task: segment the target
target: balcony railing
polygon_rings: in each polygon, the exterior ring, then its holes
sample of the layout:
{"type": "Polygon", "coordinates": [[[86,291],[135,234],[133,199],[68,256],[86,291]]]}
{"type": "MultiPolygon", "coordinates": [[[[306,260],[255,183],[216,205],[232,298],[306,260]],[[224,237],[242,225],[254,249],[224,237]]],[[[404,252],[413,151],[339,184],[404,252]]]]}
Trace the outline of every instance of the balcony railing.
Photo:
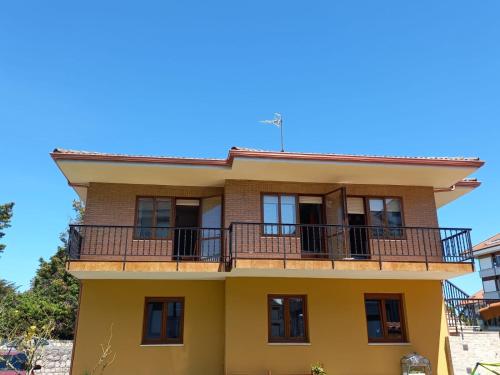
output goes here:
{"type": "Polygon", "coordinates": [[[285,224],[281,225],[266,223],[233,223],[230,230],[232,258],[301,259],[356,260],[435,262],[472,262],[472,249],[469,229],[442,228],[399,227],[320,225],[285,224]]]}
{"type": "Polygon", "coordinates": [[[472,249],[469,229],[442,228],[397,227],[283,224],[236,222],[225,228],[136,227],[129,226],[71,225],[69,230],[68,255],[70,260],[125,261],[178,261],[223,262],[231,265],[231,260],[246,259],[274,259],[347,260],[398,261],[423,262],[472,262],[472,249]]]}
{"type": "Polygon", "coordinates": [[[190,261],[213,262],[225,262],[228,253],[226,229],[213,228],[150,227],[116,226],[70,225],[68,247],[68,255],[70,260],[127,261],[190,261]]]}

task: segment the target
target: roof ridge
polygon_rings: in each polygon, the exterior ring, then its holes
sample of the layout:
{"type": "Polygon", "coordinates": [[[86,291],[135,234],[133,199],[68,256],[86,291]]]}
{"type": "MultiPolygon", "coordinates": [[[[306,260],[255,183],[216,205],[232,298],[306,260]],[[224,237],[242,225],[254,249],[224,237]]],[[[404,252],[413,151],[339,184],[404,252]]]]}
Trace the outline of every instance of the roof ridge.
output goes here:
{"type": "Polygon", "coordinates": [[[401,155],[397,156],[393,155],[386,155],[364,154],[342,153],[326,153],[310,152],[306,152],[284,151],[285,152],[267,150],[250,148],[234,146],[230,150],[268,153],[292,154],[315,155],[347,156],[372,157],[381,157],[403,159],[411,159],[434,160],[465,160],[476,161],[481,159],[479,157],[451,156],[409,156],[401,155]]]}
{"type": "Polygon", "coordinates": [[[222,158],[213,158],[191,157],[178,156],[154,155],[128,154],[122,153],[108,153],[95,151],[79,150],[59,148],[55,148],[52,153],[59,153],[81,155],[109,156],[126,157],[150,158],[163,159],[171,159],[176,158],[174,159],[197,160],[212,160],[223,161],[227,159],[222,158]]]}

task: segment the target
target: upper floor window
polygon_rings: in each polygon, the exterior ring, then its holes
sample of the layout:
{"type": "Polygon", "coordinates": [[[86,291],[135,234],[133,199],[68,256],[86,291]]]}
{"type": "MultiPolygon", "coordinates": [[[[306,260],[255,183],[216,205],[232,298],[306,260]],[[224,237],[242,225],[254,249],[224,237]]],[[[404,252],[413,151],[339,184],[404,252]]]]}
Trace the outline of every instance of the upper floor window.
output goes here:
{"type": "Polygon", "coordinates": [[[406,337],[404,323],[402,301],[402,296],[399,294],[365,294],[365,309],[367,322],[368,342],[406,342],[406,337]]]}
{"type": "Polygon", "coordinates": [[[182,344],[183,339],[184,297],[147,297],[145,301],[144,319],[143,326],[143,335],[142,344],[182,344]]]}
{"type": "Polygon", "coordinates": [[[307,321],[307,315],[306,296],[302,295],[270,295],[268,298],[268,342],[308,342],[307,321]]]}
{"type": "Polygon", "coordinates": [[[396,227],[403,227],[403,219],[401,198],[368,198],[369,215],[370,225],[380,227],[389,227],[387,228],[372,228],[372,235],[375,237],[386,237],[390,238],[395,237],[403,237],[403,230],[396,227]]]}
{"type": "Polygon", "coordinates": [[[500,267],[500,254],[495,254],[491,257],[493,257],[493,261],[492,262],[494,267],[500,267]]]}
{"type": "Polygon", "coordinates": [[[296,232],[296,225],[285,225],[288,224],[297,224],[297,200],[295,195],[277,194],[266,194],[262,196],[262,202],[263,220],[265,224],[263,230],[264,234],[269,235],[294,235],[296,232]]]}
{"type": "Polygon", "coordinates": [[[171,226],[172,218],[172,199],[163,197],[139,197],[137,200],[135,226],[136,224],[135,237],[139,239],[151,239],[155,238],[162,239],[169,237],[169,231],[167,228],[171,226]]]}

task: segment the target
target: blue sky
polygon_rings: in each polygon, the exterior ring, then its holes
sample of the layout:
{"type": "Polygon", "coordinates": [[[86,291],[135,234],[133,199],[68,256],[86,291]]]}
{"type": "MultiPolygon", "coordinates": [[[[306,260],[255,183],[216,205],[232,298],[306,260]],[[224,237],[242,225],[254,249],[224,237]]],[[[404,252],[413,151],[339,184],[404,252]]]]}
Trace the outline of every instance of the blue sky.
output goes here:
{"type": "MultiPolygon", "coordinates": [[[[257,123],[280,110],[285,116],[285,149],[296,151],[413,155],[478,155],[488,163],[475,175],[485,183],[478,190],[438,211],[441,226],[472,227],[474,244],[499,231],[500,187],[499,119],[500,115],[500,24],[498,20],[500,2],[496,1],[318,1],[313,3],[289,1],[257,1],[107,2],[28,1],[3,3],[0,17],[0,150],[1,161],[0,202],[15,201],[15,215],[4,241],[8,246],[0,261],[0,276],[27,288],[41,257],[50,257],[58,244],[58,234],[66,228],[75,195],[47,154],[55,147],[113,152],[164,155],[224,157],[232,145],[279,150],[278,129],[257,123]]],[[[458,281],[470,293],[482,287],[476,274],[458,281]]]]}

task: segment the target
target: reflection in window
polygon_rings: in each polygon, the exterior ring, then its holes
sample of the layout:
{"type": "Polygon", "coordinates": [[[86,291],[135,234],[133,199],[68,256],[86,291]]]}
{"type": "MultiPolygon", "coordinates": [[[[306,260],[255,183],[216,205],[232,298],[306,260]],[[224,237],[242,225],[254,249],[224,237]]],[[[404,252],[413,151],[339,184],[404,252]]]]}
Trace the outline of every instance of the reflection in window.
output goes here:
{"type": "Polygon", "coordinates": [[[271,327],[271,337],[276,338],[285,338],[285,327],[284,304],[284,300],[281,298],[273,298],[271,301],[270,311],[271,327]]]}
{"type": "Polygon", "coordinates": [[[184,302],[182,298],[147,298],[146,300],[144,321],[143,344],[174,343],[182,343],[183,317],[184,302]]]}
{"type": "MultiPolygon", "coordinates": [[[[278,205],[279,199],[277,195],[265,195],[263,198],[263,215],[264,223],[269,224],[279,224],[279,216],[278,205]]],[[[278,225],[264,225],[264,234],[278,234],[278,225]]]]}
{"type": "Polygon", "coordinates": [[[369,205],[370,225],[381,228],[372,228],[372,236],[376,237],[399,238],[403,236],[403,229],[397,228],[403,226],[401,199],[396,198],[368,198],[369,205]]]}
{"type": "Polygon", "coordinates": [[[296,225],[288,225],[297,223],[297,206],[296,197],[293,195],[273,195],[267,194],[263,196],[263,219],[265,224],[264,227],[264,234],[271,235],[276,235],[280,234],[285,235],[294,235],[296,232],[296,225]]]}
{"type": "Polygon", "coordinates": [[[147,323],[146,338],[151,339],[160,339],[162,332],[162,318],[163,304],[158,302],[154,302],[147,305],[147,323]]]}
{"type": "Polygon", "coordinates": [[[368,338],[379,338],[383,337],[382,324],[382,320],[380,308],[380,304],[378,300],[365,300],[365,306],[367,322],[368,334],[368,338]]]}
{"type": "Polygon", "coordinates": [[[303,299],[299,297],[296,298],[294,297],[289,298],[290,322],[290,337],[305,337],[305,327],[304,316],[303,303],[303,299]]]}
{"type": "Polygon", "coordinates": [[[142,198],[139,198],[137,202],[136,223],[135,237],[139,239],[153,239],[151,238],[163,239],[167,238],[169,234],[169,229],[166,229],[171,226],[171,215],[172,217],[171,206],[172,202],[170,198],[161,198],[146,197],[142,198]]]}

